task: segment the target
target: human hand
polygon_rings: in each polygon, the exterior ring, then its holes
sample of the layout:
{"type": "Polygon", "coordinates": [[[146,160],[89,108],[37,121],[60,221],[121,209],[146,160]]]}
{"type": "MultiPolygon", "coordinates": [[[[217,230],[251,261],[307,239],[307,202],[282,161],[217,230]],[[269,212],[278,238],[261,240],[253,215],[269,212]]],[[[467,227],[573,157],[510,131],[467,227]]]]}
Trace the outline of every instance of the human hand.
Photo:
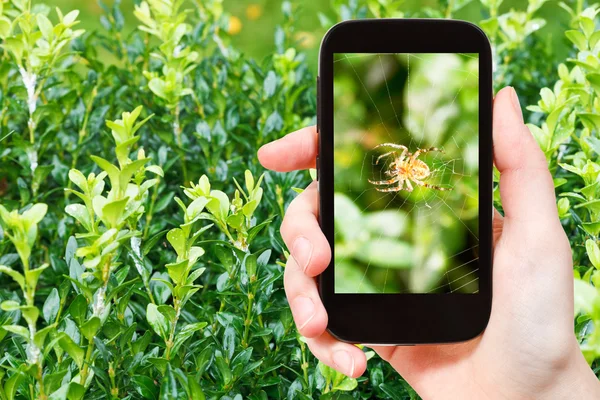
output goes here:
{"type": "MultiPolygon", "coordinates": [[[[494,142],[494,162],[500,173],[500,192],[505,215],[495,212],[493,227],[494,238],[493,301],[489,324],[482,335],[468,342],[444,345],[372,347],[381,357],[389,362],[424,399],[475,399],[494,398],[510,399],[533,398],[600,398],[600,384],[582,356],[573,332],[574,305],[571,248],[558,218],[553,182],[544,156],[524,122],[516,94],[512,88],[505,88],[498,93],[494,102],[493,138],[494,142]]],[[[289,205],[280,231],[292,255],[286,265],[284,281],[287,297],[299,332],[307,338],[307,343],[314,355],[326,364],[351,377],[359,377],[366,369],[366,355],[356,346],[338,341],[326,331],[327,314],[321,302],[314,277],[324,271],[331,259],[330,247],[318,224],[318,195],[316,183],[314,182],[289,205]]],[[[292,133],[261,148],[258,153],[260,162],[267,168],[283,172],[314,167],[317,153],[317,133],[313,126],[292,133]]]]}

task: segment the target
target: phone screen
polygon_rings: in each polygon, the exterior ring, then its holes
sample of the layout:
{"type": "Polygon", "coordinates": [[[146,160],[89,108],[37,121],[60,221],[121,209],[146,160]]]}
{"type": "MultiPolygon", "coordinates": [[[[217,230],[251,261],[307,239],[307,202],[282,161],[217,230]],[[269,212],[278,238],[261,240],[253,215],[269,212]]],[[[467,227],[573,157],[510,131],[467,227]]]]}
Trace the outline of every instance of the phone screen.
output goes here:
{"type": "Polygon", "coordinates": [[[334,293],[364,293],[383,294],[420,293],[474,294],[479,291],[479,203],[479,79],[478,74],[479,58],[477,53],[405,53],[399,54],[335,53],[333,73],[334,85],[334,209],[335,231],[334,260],[334,293]]]}

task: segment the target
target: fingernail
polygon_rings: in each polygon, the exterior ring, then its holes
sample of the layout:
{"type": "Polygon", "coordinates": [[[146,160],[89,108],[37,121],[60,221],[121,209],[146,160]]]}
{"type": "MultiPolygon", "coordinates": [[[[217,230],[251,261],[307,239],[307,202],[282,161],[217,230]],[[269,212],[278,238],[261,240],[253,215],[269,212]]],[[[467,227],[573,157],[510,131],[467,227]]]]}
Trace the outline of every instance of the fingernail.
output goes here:
{"type": "Polygon", "coordinates": [[[519,115],[521,122],[524,122],[523,116],[518,96],[514,88],[510,86],[510,95],[514,110],[519,115]]]}
{"type": "Polygon", "coordinates": [[[313,301],[308,297],[301,295],[297,296],[292,303],[293,314],[296,325],[299,331],[302,329],[311,321],[315,314],[315,309],[313,301]]]}
{"type": "Polygon", "coordinates": [[[302,270],[305,271],[311,259],[313,247],[310,241],[306,237],[300,236],[295,239],[292,250],[292,255],[295,260],[302,270]]]}
{"type": "Polygon", "coordinates": [[[354,369],[355,367],[354,362],[354,358],[346,351],[340,350],[333,353],[332,358],[333,362],[335,365],[337,370],[347,375],[352,377],[354,374],[354,369]]]}

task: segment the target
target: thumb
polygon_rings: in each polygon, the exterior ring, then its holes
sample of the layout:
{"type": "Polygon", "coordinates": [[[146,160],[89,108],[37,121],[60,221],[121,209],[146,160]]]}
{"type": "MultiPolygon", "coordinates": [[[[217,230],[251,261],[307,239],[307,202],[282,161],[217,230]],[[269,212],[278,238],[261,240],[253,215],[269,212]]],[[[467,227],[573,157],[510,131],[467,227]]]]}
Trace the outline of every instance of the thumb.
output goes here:
{"type": "Polygon", "coordinates": [[[531,133],[524,123],[520,106],[515,90],[511,87],[506,87],[497,94],[494,101],[493,134],[495,164],[500,173],[500,194],[507,224],[524,224],[540,223],[544,225],[550,222],[558,222],[558,215],[553,181],[544,155],[531,133]]]}

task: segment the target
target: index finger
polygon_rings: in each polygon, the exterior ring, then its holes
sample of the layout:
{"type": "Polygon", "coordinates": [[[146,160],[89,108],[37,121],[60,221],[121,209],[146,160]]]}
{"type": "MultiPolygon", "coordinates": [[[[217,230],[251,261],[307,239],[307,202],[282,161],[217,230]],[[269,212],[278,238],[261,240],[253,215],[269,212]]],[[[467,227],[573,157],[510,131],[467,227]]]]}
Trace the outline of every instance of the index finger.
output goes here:
{"type": "Polygon", "coordinates": [[[315,126],[309,126],[288,134],[282,138],[262,146],[258,151],[258,157],[260,162],[265,168],[280,172],[286,172],[304,169],[315,168],[318,151],[318,134],[315,126]]]}

